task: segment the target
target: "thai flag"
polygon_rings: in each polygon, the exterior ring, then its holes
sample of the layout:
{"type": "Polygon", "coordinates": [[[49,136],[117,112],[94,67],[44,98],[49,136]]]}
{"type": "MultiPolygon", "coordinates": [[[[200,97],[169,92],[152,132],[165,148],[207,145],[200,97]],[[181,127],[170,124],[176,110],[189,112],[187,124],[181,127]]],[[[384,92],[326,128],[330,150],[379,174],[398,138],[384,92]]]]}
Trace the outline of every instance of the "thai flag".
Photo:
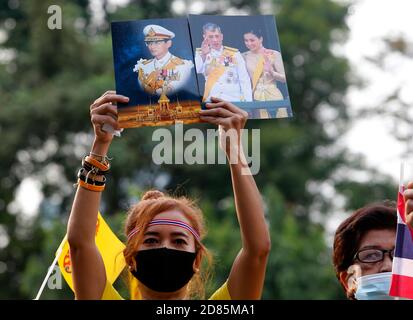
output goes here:
{"type": "Polygon", "coordinates": [[[405,209],[405,203],[403,195],[404,187],[402,184],[399,189],[397,206],[398,216],[398,220],[396,240],[395,253],[392,268],[392,280],[389,295],[404,298],[413,299],[413,230],[406,224],[405,209]]]}

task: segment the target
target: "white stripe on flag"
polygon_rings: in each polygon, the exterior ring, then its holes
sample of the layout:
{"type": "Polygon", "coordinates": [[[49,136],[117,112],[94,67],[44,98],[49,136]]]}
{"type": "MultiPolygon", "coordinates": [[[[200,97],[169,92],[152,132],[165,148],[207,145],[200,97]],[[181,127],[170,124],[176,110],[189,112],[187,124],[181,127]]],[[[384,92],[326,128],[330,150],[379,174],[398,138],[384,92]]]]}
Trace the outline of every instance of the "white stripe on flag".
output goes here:
{"type": "Polygon", "coordinates": [[[406,224],[402,219],[400,215],[400,213],[398,213],[397,216],[397,223],[400,224],[406,225],[406,224]]]}
{"type": "Polygon", "coordinates": [[[405,276],[413,277],[413,260],[404,258],[394,257],[393,260],[393,268],[392,273],[395,274],[405,276]]]}

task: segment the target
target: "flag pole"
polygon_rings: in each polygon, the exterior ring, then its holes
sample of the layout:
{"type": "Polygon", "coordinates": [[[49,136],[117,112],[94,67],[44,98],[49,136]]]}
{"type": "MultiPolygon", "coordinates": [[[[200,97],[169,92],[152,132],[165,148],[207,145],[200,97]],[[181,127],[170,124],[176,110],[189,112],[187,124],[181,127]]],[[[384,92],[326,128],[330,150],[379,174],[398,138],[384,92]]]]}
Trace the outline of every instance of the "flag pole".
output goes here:
{"type": "Polygon", "coordinates": [[[48,279],[50,276],[58,259],[58,255],[56,255],[54,260],[50,267],[49,268],[47,273],[39,290],[34,300],[39,300],[40,297],[44,289],[48,279]]]}
{"type": "Polygon", "coordinates": [[[404,174],[405,166],[405,162],[403,159],[400,165],[400,169],[399,186],[399,191],[402,192],[403,192],[402,187],[403,189],[404,183],[404,174]]]}
{"type": "Polygon", "coordinates": [[[40,297],[43,291],[48,279],[50,276],[53,270],[53,269],[57,262],[62,250],[64,244],[67,238],[67,236],[66,234],[64,238],[62,241],[59,246],[59,247],[56,252],[54,260],[49,268],[47,273],[39,290],[34,300],[39,300],[40,297]]]}

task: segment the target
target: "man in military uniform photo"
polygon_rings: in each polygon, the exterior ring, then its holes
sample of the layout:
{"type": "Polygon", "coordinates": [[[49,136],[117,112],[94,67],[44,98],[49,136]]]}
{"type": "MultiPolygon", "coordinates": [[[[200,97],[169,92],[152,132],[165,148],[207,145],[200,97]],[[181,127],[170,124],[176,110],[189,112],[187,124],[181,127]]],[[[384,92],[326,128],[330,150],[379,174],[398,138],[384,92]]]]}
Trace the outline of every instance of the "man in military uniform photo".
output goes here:
{"type": "Polygon", "coordinates": [[[172,93],[176,92],[183,87],[190,77],[193,66],[193,61],[182,59],[171,54],[169,51],[172,45],[172,40],[176,34],[161,26],[152,24],[146,26],[143,31],[145,43],[153,57],[152,59],[140,59],[135,66],[133,71],[138,73],[138,77],[139,83],[145,92],[158,95],[172,93]]]}
{"type": "Polygon", "coordinates": [[[252,101],[252,95],[251,82],[246,67],[244,59],[238,49],[225,46],[223,46],[223,35],[219,26],[213,23],[206,23],[203,27],[203,41],[201,47],[196,49],[195,59],[196,69],[197,73],[203,74],[205,78],[205,87],[203,97],[203,101],[210,101],[211,97],[216,97],[228,101],[252,101]]]}

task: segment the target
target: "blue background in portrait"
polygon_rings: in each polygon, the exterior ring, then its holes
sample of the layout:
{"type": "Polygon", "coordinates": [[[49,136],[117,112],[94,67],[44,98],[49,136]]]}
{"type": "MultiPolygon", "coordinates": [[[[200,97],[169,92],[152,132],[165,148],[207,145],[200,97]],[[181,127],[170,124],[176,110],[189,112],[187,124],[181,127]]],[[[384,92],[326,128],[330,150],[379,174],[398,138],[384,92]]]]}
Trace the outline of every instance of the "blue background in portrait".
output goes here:
{"type": "MultiPolygon", "coordinates": [[[[175,33],[175,37],[172,40],[172,47],[169,49],[170,53],[180,58],[193,61],[193,56],[188,25],[188,20],[185,18],[176,18],[174,19],[153,19],[133,21],[112,22],[111,25],[114,67],[117,93],[131,98],[127,104],[118,104],[118,107],[135,106],[145,104],[149,104],[150,97],[153,104],[158,100],[158,96],[149,94],[143,91],[140,86],[138,80],[138,74],[132,71],[139,58],[148,59],[153,59],[145,44],[143,32],[144,27],[150,24],[157,24],[175,33]]],[[[174,99],[177,93],[180,101],[189,100],[201,101],[197,85],[195,70],[195,65],[190,77],[184,88],[169,96],[170,99],[174,99]]]]}
{"type": "MultiPolygon", "coordinates": [[[[260,29],[263,34],[263,44],[265,48],[281,51],[275,19],[273,15],[247,16],[224,16],[202,15],[189,15],[190,32],[195,56],[195,49],[200,48],[203,40],[203,33],[202,28],[204,24],[211,22],[219,25],[224,36],[223,45],[236,48],[242,53],[248,51],[244,43],[243,35],[252,29],[255,30],[260,29]]],[[[287,84],[277,81],[277,86],[283,94],[284,100],[260,102],[259,101],[249,102],[236,102],[235,104],[248,111],[258,108],[273,108],[275,113],[279,107],[287,107],[288,116],[292,116],[291,106],[287,84]]],[[[202,94],[204,91],[205,80],[203,74],[197,74],[199,90],[202,94]]],[[[287,79],[288,82],[288,74],[287,79]]]]}

